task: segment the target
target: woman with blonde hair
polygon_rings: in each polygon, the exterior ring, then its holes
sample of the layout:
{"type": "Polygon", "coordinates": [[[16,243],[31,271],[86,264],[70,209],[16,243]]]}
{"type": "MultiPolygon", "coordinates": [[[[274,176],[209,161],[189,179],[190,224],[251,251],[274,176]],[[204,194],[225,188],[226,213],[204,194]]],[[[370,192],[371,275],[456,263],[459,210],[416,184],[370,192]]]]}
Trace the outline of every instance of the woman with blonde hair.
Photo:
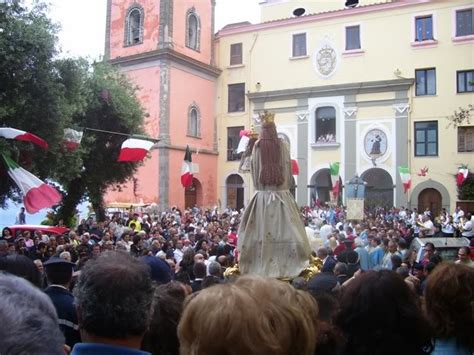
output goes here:
{"type": "Polygon", "coordinates": [[[300,272],[308,266],[311,252],[309,241],[294,198],[290,191],[290,185],[293,181],[290,156],[287,146],[278,137],[273,114],[266,112],[261,116],[262,122],[260,136],[253,148],[251,159],[251,174],[256,192],[246,208],[242,217],[238,233],[239,266],[241,274],[246,274],[279,278],[292,278],[298,276],[300,272]]]}
{"type": "Polygon", "coordinates": [[[233,284],[221,284],[205,289],[189,298],[178,327],[178,335],[180,342],[180,355],[263,355],[267,354],[278,355],[311,355],[315,353],[317,334],[317,321],[318,309],[315,300],[306,292],[295,289],[287,283],[273,279],[248,276],[242,276],[233,284]]]}

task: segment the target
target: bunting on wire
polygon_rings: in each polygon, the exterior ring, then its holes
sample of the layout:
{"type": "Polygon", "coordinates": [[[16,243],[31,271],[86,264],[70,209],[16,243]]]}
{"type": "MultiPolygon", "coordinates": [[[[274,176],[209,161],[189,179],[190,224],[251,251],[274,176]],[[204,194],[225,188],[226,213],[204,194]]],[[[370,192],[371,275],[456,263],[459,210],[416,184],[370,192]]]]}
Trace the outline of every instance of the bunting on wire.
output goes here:
{"type": "Polygon", "coordinates": [[[122,143],[121,150],[118,159],[119,162],[133,162],[142,161],[146,156],[148,152],[154,144],[154,142],[148,140],[129,138],[122,143]]]}
{"type": "Polygon", "coordinates": [[[64,130],[63,143],[63,147],[67,150],[71,152],[77,150],[80,146],[83,135],[83,132],[74,130],[75,129],[66,128],[64,130]]]}
{"type": "Polygon", "coordinates": [[[192,185],[193,175],[192,161],[191,152],[188,145],[187,145],[186,149],[182,166],[181,173],[181,183],[184,188],[188,187],[192,185]]]}
{"type": "Polygon", "coordinates": [[[8,139],[12,139],[34,143],[44,149],[48,149],[48,143],[43,139],[31,133],[17,129],[8,127],[0,127],[0,137],[8,139]]]}
{"type": "Polygon", "coordinates": [[[462,165],[458,170],[456,177],[457,186],[460,187],[464,182],[466,180],[469,173],[469,171],[466,165],[462,165]]]}
{"type": "Polygon", "coordinates": [[[62,196],[55,188],[45,183],[31,173],[17,165],[13,160],[2,154],[8,169],[8,174],[20,189],[23,195],[23,202],[27,212],[33,214],[45,208],[49,208],[60,203],[62,196]]]}
{"type": "Polygon", "coordinates": [[[330,163],[330,171],[332,186],[332,190],[333,194],[337,197],[339,195],[340,189],[340,176],[339,178],[340,162],[330,163]]]}
{"type": "Polygon", "coordinates": [[[408,193],[407,192],[411,187],[411,176],[410,171],[408,167],[400,167],[398,168],[401,180],[403,184],[404,189],[404,193],[408,193]]]}

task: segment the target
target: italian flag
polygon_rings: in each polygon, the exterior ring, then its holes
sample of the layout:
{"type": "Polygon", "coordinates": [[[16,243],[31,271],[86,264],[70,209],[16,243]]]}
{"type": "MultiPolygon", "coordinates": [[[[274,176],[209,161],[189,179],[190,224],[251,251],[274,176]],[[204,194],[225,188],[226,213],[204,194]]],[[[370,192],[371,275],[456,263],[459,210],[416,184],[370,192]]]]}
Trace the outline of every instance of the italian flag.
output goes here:
{"type": "Polygon", "coordinates": [[[340,182],[339,171],[340,165],[339,161],[334,163],[330,164],[330,171],[332,186],[332,190],[333,194],[337,196],[339,194],[340,190],[340,182]]]}
{"type": "Polygon", "coordinates": [[[8,139],[12,139],[31,142],[43,148],[44,149],[48,149],[48,143],[41,138],[31,133],[13,128],[5,127],[0,127],[0,137],[8,139]]]}
{"type": "Polygon", "coordinates": [[[147,140],[131,138],[126,140],[122,143],[121,150],[118,159],[119,162],[134,162],[143,160],[146,156],[148,152],[154,144],[154,142],[147,140]]]}
{"type": "Polygon", "coordinates": [[[191,152],[189,148],[189,146],[187,146],[181,171],[181,183],[185,188],[191,186],[192,184],[193,177],[192,162],[191,152]]]}
{"type": "Polygon", "coordinates": [[[62,196],[55,188],[45,183],[29,172],[19,166],[12,160],[4,155],[3,156],[8,169],[8,175],[12,178],[23,194],[23,201],[26,211],[32,214],[37,212],[42,209],[51,207],[60,203],[62,196]]]}
{"type": "Polygon", "coordinates": [[[467,167],[468,166],[462,165],[458,170],[456,177],[457,186],[460,187],[466,179],[468,175],[469,171],[467,167]]]}
{"type": "Polygon", "coordinates": [[[66,128],[65,130],[64,128],[63,144],[64,148],[69,151],[74,151],[78,149],[80,145],[83,136],[83,132],[81,131],[77,131],[72,129],[66,128]]]}
{"type": "Polygon", "coordinates": [[[403,184],[404,189],[404,193],[408,193],[407,192],[411,187],[411,175],[408,167],[398,167],[401,180],[403,184]]]}

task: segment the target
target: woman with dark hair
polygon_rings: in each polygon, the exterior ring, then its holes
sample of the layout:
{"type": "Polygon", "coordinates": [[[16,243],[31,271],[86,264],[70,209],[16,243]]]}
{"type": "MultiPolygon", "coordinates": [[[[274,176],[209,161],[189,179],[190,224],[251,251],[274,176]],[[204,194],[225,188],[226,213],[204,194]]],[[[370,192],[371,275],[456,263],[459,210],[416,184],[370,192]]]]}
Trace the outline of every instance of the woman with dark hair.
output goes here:
{"type": "Polygon", "coordinates": [[[439,265],[432,271],[428,278],[425,296],[426,313],[434,332],[434,350],[432,354],[438,355],[445,354],[467,355],[474,353],[474,319],[473,315],[474,309],[474,269],[465,265],[455,264],[446,262],[439,265]]]}
{"type": "Polygon", "coordinates": [[[14,237],[10,228],[6,227],[2,230],[2,239],[7,241],[9,242],[13,240],[14,238],[14,237]]]}
{"type": "Polygon", "coordinates": [[[184,251],[183,258],[179,264],[179,268],[180,272],[183,272],[188,274],[190,279],[193,280],[194,278],[193,268],[194,264],[194,259],[195,253],[193,249],[189,248],[184,251]]]}
{"type": "Polygon", "coordinates": [[[186,288],[179,282],[171,282],[157,287],[156,287],[153,295],[152,312],[152,317],[149,328],[142,342],[142,349],[150,352],[154,355],[179,355],[179,342],[177,334],[177,327],[183,310],[183,306],[186,295],[186,288]]]}
{"type": "Polygon", "coordinates": [[[259,140],[255,143],[251,158],[251,171],[253,182],[256,192],[246,208],[242,217],[238,234],[238,249],[240,254],[239,267],[241,273],[262,276],[281,278],[292,278],[298,276],[300,272],[308,266],[311,249],[299,211],[298,207],[290,190],[292,180],[292,173],[290,156],[287,146],[278,137],[273,114],[265,112],[261,115],[262,125],[259,140]]]}
{"type": "Polygon", "coordinates": [[[407,355],[430,354],[430,340],[429,327],[416,303],[416,297],[401,278],[395,272],[387,270],[369,271],[360,275],[347,285],[342,295],[340,305],[340,311],[335,322],[344,334],[346,339],[341,354],[360,355],[364,354],[379,355],[395,355],[402,354],[407,355]]]}
{"type": "Polygon", "coordinates": [[[11,274],[18,276],[27,280],[40,289],[44,285],[39,271],[33,260],[24,255],[13,254],[2,258],[0,258],[0,271],[4,271],[11,274]]]}

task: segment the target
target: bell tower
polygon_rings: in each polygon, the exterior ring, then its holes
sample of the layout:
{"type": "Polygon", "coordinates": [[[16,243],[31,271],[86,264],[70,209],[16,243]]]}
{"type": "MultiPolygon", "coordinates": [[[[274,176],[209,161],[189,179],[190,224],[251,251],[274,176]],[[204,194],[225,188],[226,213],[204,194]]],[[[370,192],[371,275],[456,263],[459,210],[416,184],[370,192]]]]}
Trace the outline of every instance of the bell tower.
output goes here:
{"type": "Polygon", "coordinates": [[[106,202],[158,203],[162,209],[171,206],[187,207],[185,197],[194,194],[189,200],[199,205],[212,206],[217,202],[217,140],[215,111],[216,79],[220,72],[214,65],[214,52],[213,48],[215,0],[107,0],[105,59],[124,73],[139,87],[138,97],[149,116],[145,120],[145,129],[150,136],[158,137],[160,141],[134,177],[137,181],[135,190],[128,184],[119,191],[108,191],[106,202]],[[187,144],[193,153],[194,179],[191,191],[185,191],[180,183],[181,165],[187,144]]]}

